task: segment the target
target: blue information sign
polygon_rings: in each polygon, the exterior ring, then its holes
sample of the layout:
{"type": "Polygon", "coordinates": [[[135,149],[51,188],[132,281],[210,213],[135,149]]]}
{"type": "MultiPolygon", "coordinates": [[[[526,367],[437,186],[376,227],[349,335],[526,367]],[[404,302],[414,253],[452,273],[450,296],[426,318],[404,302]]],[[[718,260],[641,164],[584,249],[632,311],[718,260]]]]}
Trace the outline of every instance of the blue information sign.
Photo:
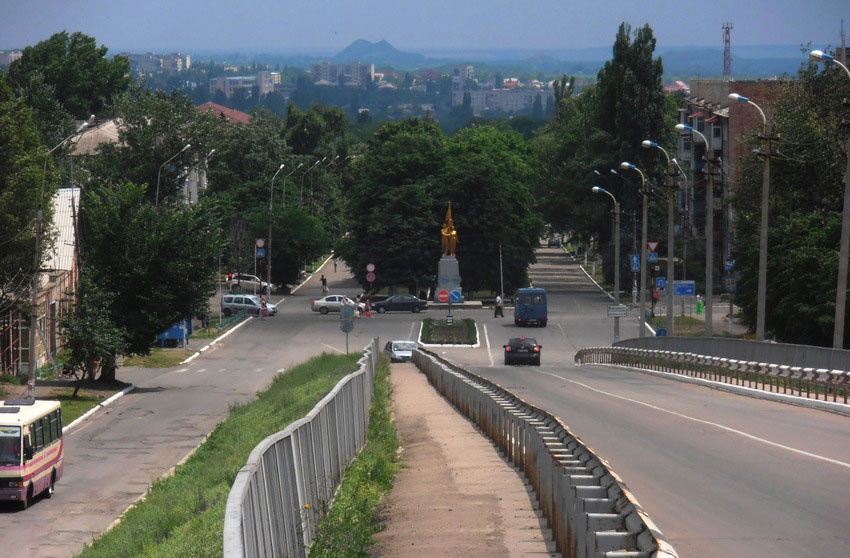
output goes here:
{"type": "Polygon", "coordinates": [[[640,258],[639,254],[630,254],[630,263],[632,272],[636,272],[640,271],[640,258]]]}
{"type": "Polygon", "coordinates": [[[458,289],[450,291],[450,301],[453,303],[460,303],[462,300],[462,292],[458,289]]]}
{"type": "Polygon", "coordinates": [[[265,248],[259,248],[259,247],[255,249],[256,251],[256,259],[264,259],[265,257],[266,251],[265,253],[265,248]]]}
{"type": "Polygon", "coordinates": [[[674,295],[683,297],[688,296],[692,297],[696,295],[695,285],[695,281],[674,281],[674,295]]]}

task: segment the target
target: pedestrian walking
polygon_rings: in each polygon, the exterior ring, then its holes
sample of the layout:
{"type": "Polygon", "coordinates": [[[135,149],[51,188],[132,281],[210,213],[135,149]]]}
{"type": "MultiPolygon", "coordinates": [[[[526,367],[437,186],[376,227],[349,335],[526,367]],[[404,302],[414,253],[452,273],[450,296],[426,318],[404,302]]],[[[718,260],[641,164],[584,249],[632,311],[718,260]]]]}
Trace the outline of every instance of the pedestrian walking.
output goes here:
{"type": "Polygon", "coordinates": [[[269,312],[266,297],[262,295],[260,303],[260,310],[261,320],[265,320],[267,316],[268,318],[269,312]]]}
{"type": "Polygon", "coordinates": [[[503,306],[503,301],[501,296],[497,294],[495,306],[494,311],[494,317],[504,317],[503,306]]]}
{"type": "Polygon", "coordinates": [[[321,275],[320,281],[321,281],[322,288],[322,292],[326,294],[330,291],[329,290],[327,284],[327,280],[325,276],[321,275]]]}
{"type": "Polygon", "coordinates": [[[657,288],[653,288],[652,295],[652,301],[651,316],[655,318],[655,309],[660,297],[660,294],[657,288]]]}
{"type": "Polygon", "coordinates": [[[334,258],[333,262],[334,270],[335,274],[337,272],[338,262],[339,258],[334,258]]]}

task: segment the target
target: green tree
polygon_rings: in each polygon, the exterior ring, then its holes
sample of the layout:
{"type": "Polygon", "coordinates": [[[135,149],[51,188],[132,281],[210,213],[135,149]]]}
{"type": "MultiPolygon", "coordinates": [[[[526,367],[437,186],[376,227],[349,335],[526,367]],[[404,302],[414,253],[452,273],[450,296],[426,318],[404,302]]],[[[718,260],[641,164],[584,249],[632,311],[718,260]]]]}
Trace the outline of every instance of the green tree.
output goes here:
{"type": "MultiPolygon", "coordinates": [[[[204,307],[215,289],[216,271],[222,242],[220,228],[203,209],[166,206],[153,207],[146,199],[145,188],[127,182],[111,186],[83,191],[81,262],[83,277],[109,295],[102,300],[110,320],[121,333],[126,355],[147,354],[156,336],[181,320],[190,317],[204,307]]],[[[104,381],[114,377],[114,365],[117,354],[104,355],[104,381]]],[[[93,307],[98,301],[86,300],[93,307]]],[[[94,314],[100,316],[94,309],[87,309],[94,314]]]]}
{"type": "Polygon", "coordinates": [[[500,251],[506,292],[527,284],[527,267],[535,261],[534,250],[543,232],[543,223],[529,187],[532,177],[530,148],[519,134],[510,130],[486,126],[476,126],[459,131],[447,143],[447,161],[441,174],[437,192],[438,208],[444,213],[447,202],[451,202],[454,220],[458,233],[457,257],[460,263],[464,289],[468,292],[484,289],[499,291],[502,278],[499,267],[500,251]]]}
{"type": "Polygon", "coordinates": [[[94,38],[79,32],[70,35],[65,30],[35,45],[24,49],[21,57],[10,65],[9,76],[14,86],[26,90],[34,80],[41,79],[55,91],[56,98],[67,113],[78,119],[86,119],[91,114],[101,115],[110,104],[113,97],[129,85],[129,73],[130,67],[128,58],[120,55],[107,59],[108,47],[102,46],[98,47],[94,38]]]}
{"type": "MultiPolygon", "coordinates": [[[[0,72],[0,310],[7,312],[25,300],[33,273],[34,221],[41,200],[50,200],[53,188],[42,193],[41,188],[45,180],[43,173],[44,151],[41,146],[31,111],[21,99],[15,98],[2,72],[0,72]]],[[[49,209],[50,204],[45,204],[45,209],[49,209]]]]}
{"type": "Polygon", "coordinates": [[[377,280],[371,286],[375,289],[403,285],[415,292],[432,281],[440,251],[439,232],[442,217],[435,208],[434,190],[436,174],[445,162],[445,137],[434,121],[415,118],[382,126],[370,142],[365,155],[358,162],[357,179],[349,194],[349,212],[348,235],[340,242],[339,253],[353,271],[361,285],[367,286],[365,265],[373,262],[378,269],[377,280]]]}

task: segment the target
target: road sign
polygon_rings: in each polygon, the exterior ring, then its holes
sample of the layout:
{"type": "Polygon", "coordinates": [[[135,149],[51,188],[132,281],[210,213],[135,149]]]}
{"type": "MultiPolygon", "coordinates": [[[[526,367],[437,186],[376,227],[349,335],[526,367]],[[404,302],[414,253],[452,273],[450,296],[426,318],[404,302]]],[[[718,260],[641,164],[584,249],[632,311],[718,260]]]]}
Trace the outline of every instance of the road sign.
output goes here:
{"type": "Polygon", "coordinates": [[[437,293],[437,300],[440,302],[448,302],[449,300],[450,295],[448,290],[442,290],[437,293]]]}
{"type": "Polygon", "coordinates": [[[608,317],[627,317],[628,306],[621,304],[617,305],[608,305],[608,317]]]}
{"type": "Polygon", "coordinates": [[[366,266],[366,271],[370,273],[374,272],[376,268],[374,264],[372,263],[368,263],[366,266]]]}
{"type": "Polygon", "coordinates": [[[640,256],[637,254],[630,254],[630,258],[631,270],[632,272],[636,272],[640,271],[640,256]]]}
{"type": "Polygon", "coordinates": [[[366,275],[366,280],[371,283],[372,282],[374,282],[376,278],[376,274],[372,272],[368,272],[366,275]]]}
{"type": "Polygon", "coordinates": [[[350,320],[353,318],[355,310],[352,306],[342,306],[340,309],[340,320],[350,320]]]}
{"type": "Polygon", "coordinates": [[[666,289],[667,284],[666,277],[660,276],[655,278],[655,280],[656,288],[662,291],[665,291],[666,289]]]}
{"type": "Polygon", "coordinates": [[[265,239],[261,238],[257,238],[255,242],[255,246],[258,248],[264,248],[265,244],[265,239]]]}
{"type": "Polygon", "coordinates": [[[347,333],[353,331],[353,326],[354,328],[353,321],[351,320],[342,320],[340,323],[340,328],[342,332],[347,333]]]}
{"type": "Polygon", "coordinates": [[[730,274],[725,276],[724,275],[724,280],[726,292],[731,293],[736,293],[736,280],[734,275],[730,274]]]}
{"type": "Polygon", "coordinates": [[[659,262],[659,254],[656,252],[649,252],[647,255],[647,261],[650,263],[655,263],[659,262]]]}
{"type": "Polygon", "coordinates": [[[462,292],[459,290],[455,289],[450,292],[450,301],[454,303],[460,303],[462,300],[462,292]]]}
{"type": "Polygon", "coordinates": [[[696,295],[695,285],[695,281],[674,281],[673,287],[675,296],[685,297],[688,296],[692,297],[696,295]]]}
{"type": "Polygon", "coordinates": [[[266,253],[265,248],[259,247],[258,246],[255,250],[256,252],[256,256],[255,254],[256,259],[264,259],[266,255],[266,253]]]}
{"type": "Polygon", "coordinates": [[[660,242],[656,241],[648,241],[647,244],[648,249],[649,247],[650,252],[655,252],[660,242]]]}

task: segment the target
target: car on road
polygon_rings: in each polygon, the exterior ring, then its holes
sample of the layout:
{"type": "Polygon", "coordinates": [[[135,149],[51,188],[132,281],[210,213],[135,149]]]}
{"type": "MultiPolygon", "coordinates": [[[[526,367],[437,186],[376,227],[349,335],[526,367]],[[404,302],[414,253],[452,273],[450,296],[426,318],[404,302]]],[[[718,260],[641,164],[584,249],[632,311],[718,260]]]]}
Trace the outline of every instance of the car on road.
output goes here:
{"type": "Polygon", "coordinates": [[[393,340],[387,342],[384,349],[385,354],[387,355],[391,362],[409,362],[412,358],[413,351],[415,351],[417,347],[417,343],[415,341],[407,340],[393,340]]]}
{"type": "Polygon", "coordinates": [[[356,302],[346,295],[335,294],[331,294],[312,301],[311,306],[311,310],[323,314],[327,314],[330,312],[339,312],[343,306],[348,306],[354,308],[358,308],[361,313],[365,311],[365,304],[356,302]]]}
{"type": "Polygon", "coordinates": [[[561,243],[559,239],[553,237],[548,239],[547,243],[547,247],[552,248],[559,248],[561,247],[561,243]]]}
{"type": "MultiPolygon", "coordinates": [[[[227,317],[237,313],[243,311],[250,315],[256,316],[260,314],[261,304],[261,297],[257,295],[247,294],[225,294],[222,298],[221,304],[222,314],[227,317]]],[[[267,302],[269,316],[275,315],[278,310],[277,305],[267,302]]]]}
{"type": "Polygon", "coordinates": [[[513,364],[526,363],[539,366],[541,361],[541,355],[542,345],[538,344],[535,338],[524,337],[510,338],[507,344],[503,345],[504,351],[504,364],[509,365],[513,364]]]}
{"type": "Polygon", "coordinates": [[[404,295],[393,295],[381,301],[371,303],[371,309],[379,313],[383,313],[389,311],[407,311],[417,313],[426,308],[428,302],[413,295],[406,294],[404,295]]]}
{"type": "Polygon", "coordinates": [[[258,294],[270,294],[271,291],[269,283],[263,281],[257,276],[246,274],[234,274],[227,280],[228,290],[232,293],[242,292],[258,294]]]}

